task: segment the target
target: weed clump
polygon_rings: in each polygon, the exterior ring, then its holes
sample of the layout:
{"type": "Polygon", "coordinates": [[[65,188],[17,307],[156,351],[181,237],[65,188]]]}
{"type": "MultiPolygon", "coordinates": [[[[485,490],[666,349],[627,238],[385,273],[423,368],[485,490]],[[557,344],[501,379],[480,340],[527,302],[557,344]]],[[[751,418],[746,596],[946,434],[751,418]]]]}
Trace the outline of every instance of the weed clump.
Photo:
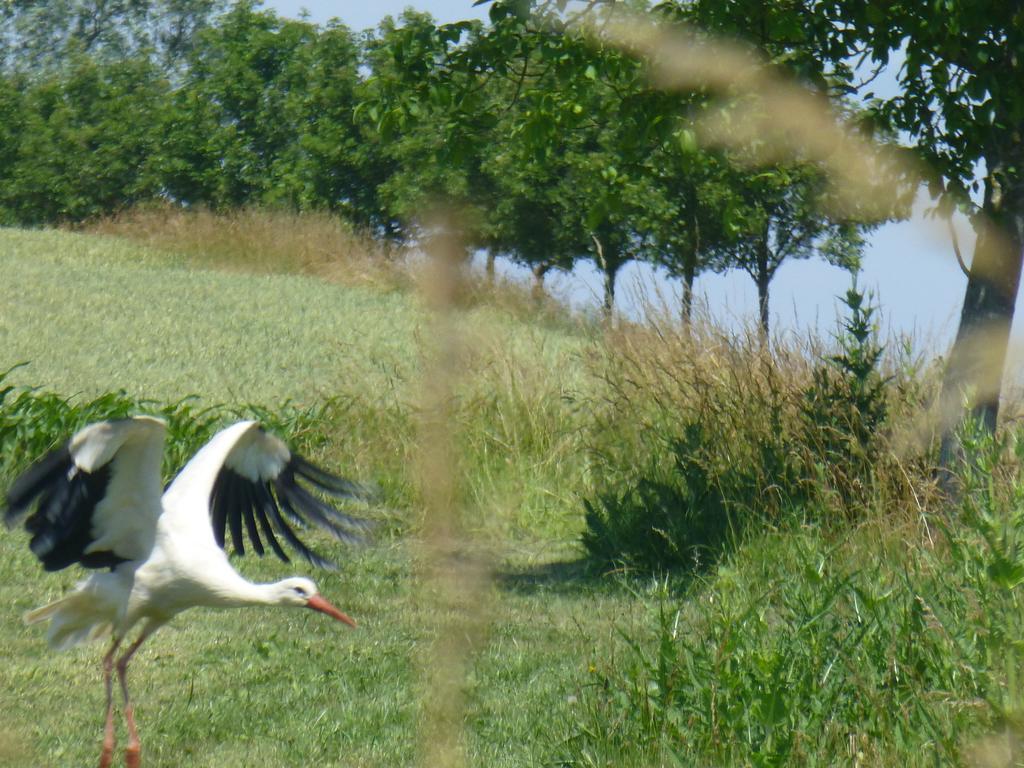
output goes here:
{"type": "Polygon", "coordinates": [[[66,439],[89,423],[141,414],[155,415],[167,421],[166,447],[164,455],[164,474],[167,481],[222,426],[232,419],[256,418],[273,431],[288,437],[290,442],[308,450],[323,442],[322,432],[312,428],[326,418],[338,404],[329,401],[319,406],[299,408],[287,404],[276,410],[250,405],[235,409],[224,406],[197,407],[197,398],[185,398],[169,404],[133,397],[122,390],[105,393],[92,399],[67,398],[49,391],[7,384],[6,380],[13,369],[0,372],[0,478],[10,478],[57,445],[56,441],[66,439]]]}
{"type": "Polygon", "coordinates": [[[994,438],[969,424],[963,438],[964,460],[956,470],[962,496],[949,524],[936,517],[939,534],[934,545],[913,534],[913,527],[878,518],[848,531],[840,543],[819,525],[750,540],[723,560],[714,573],[693,583],[683,599],[663,588],[645,629],[623,632],[627,650],[621,658],[591,662],[575,729],[566,743],[566,764],[811,765],[841,762],[877,766],[991,764],[978,758],[995,744],[1019,744],[1024,733],[1022,586],[1024,582],[1024,441],[1019,430],[994,438]]]}
{"type": "Polygon", "coordinates": [[[600,369],[607,391],[594,451],[601,466],[596,491],[584,500],[587,527],[582,541],[592,557],[606,564],[623,563],[645,569],[682,568],[699,570],[730,550],[752,526],[761,529],[810,522],[828,523],[862,519],[873,510],[908,507],[907,496],[923,497],[930,483],[924,454],[908,459],[891,450],[890,435],[907,429],[890,418],[893,394],[910,391],[904,380],[915,373],[893,364],[886,373],[884,349],[877,340],[873,308],[854,284],[845,296],[849,316],[841,322],[834,352],[776,344],[770,351],[754,333],[734,337],[709,328],[620,331],[600,369]]]}

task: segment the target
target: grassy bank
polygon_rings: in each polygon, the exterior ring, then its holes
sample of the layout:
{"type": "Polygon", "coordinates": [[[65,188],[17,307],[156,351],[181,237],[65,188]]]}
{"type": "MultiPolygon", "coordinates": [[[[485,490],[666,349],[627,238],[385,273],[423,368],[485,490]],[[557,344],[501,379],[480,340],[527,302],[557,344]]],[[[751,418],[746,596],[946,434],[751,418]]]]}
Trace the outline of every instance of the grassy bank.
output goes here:
{"type": "MultiPolygon", "coordinates": [[[[28,360],[0,381],[0,410],[0,486],[52,443],[88,420],[130,412],[161,412],[172,422],[170,454],[180,460],[226,420],[257,415],[325,466],[382,486],[384,528],[374,547],[350,552],[319,538],[315,544],[345,565],[338,573],[313,574],[324,593],[361,622],[354,633],[287,611],[185,614],[146,646],[132,672],[148,765],[413,765],[425,753],[429,671],[445,634],[466,632],[465,657],[451,666],[461,701],[456,725],[469,764],[482,766],[857,765],[1013,764],[1024,719],[1018,588],[1024,580],[1021,459],[1012,431],[1001,445],[970,439],[962,508],[944,509],[933,491],[924,409],[936,378],[906,356],[888,354],[861,370],[834,361],[854,348],[773,346],[712,328],[638,327],[599,329],[547,311],[534,323],[517,296],[491,304],[464,293],[452,314],[451,390],[444,404],[454,506],[460,511],[459,559],[440,561],[428,545],[429,479],[423,479],[425,403],[439,326],[417,297],[413,270],[381,281],[343,264],[332,274],[284,249],[206,260],[178,225],[114,235],[0,230],[0,261],[9,279],[0,288],[0,370],[28,360]],[[465,561],[485,565],[469,605],[436,593],[431,567],[465,561]]],[[[78,573],[41,574],[19,531],[0,536],[0,645],[8,653],[0,702],[0,765],[79,765],[96,759],[102,702],[97,646],[52,655],[19,615],[72,587],[78,573]]],[[[243,557],[235,563],[249,578],[266,581],[308,568],[243,557]]],[[[237,234],[216,247],[268,239],[265,221],[251,233],[234,219],[237,234]]],[[[321,243],[330,237],[317,228],[304,242],[321,243]]]]}
{"type": "MultiPolygon", "coordinates": [[[[182,457],[218,425],[238,416],[263,415],[321,462],[384,487],[388,526],[372,550],[333,553],[346,566],[339,574],[317,574],[321,589],[360,619],[360,631],[347,634],[302,617],[266,611],[257,616],[200,613],[184,617],[142,653],[133,682],[149,765],[394,765],[411,764],[417,755],[417,668],[437,626],[413,576],[420,558],[414,543],[420,520],[415,464],[420,374],[431,326],[414,296],[372,287],[344,287],[290,270],[253,274],[201,268],[186,259],[107,236],[7,230],[0,232],[0,257],[6,274],[0,368],[29,362],[9,372],[3,384],[17,387],[4,400],[4,485],[26,462],[85,421],[126,412],[163,412],[172,422],[171,454],[182,457]]],[[[583,329],[554,330],[525,324],[504,310],[469,306],[455,321],[465,352],[455,411],[467,530],[491,551],[496,578],[485,594],[487,625],[472,667],[467,693],[474,725],[467,729],[467,750],[477,764],[513,766],[537,762],[567,733],[576,672],[585,667],[595,641],[630,604],[599,585],[565,588],[574,580],[543,570],[552,558],[571,556],[581,523],[576,494],[586,473],[576,402],[585,383],[581,361],[593,340],[583,329]]],[[[79,574],[41,575],[19,532],[0,538],[0,602],[7,607],[1,633],[7,658],[0,762],[11,765],[78,765],[94,760],[102,699],[96,646],[51,655],[38,630],[20,625],[19,614],[70,589],[79,574]]],[[[252,579],[271,581],[295,570],[275,562],[239,560],[236,565],[252,579]]]]}

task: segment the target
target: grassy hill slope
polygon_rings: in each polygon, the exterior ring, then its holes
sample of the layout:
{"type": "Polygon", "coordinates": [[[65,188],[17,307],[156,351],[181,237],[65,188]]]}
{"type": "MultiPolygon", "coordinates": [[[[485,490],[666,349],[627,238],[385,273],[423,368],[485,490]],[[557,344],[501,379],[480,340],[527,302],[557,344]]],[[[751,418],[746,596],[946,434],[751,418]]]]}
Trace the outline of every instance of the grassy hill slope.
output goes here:
{"type": "MultiPolygon", "coordinates": [[[[245,274],[192,268],[185,260],[117,238],[49,231],[1,230],[0,266],[6,278],[0,287],[0,370],[23,361],[31,364],[11,375],[14,382],[50,388],[60,393],[94,395],[115,388],[139,397],[172,400],[195,394],[208,402],[252,402],[271,407],[290,399],[302,404],[341,394],[416,396],[420,349],[426,318],[413,294],[335,285],[316,278],[290,274],[245,274]]],[[[581,336],[521,323],[501,312],[482,307],[464,313],[461,326],[479,345],[502,349],[512,360],[556,371],[574,383],[579,353],[586,343],[581,336]]]]}
{"type": "MultiPolygon", "coordinates": [[[[5,380],[44,388],[0,397],[0,488],[19,467],[90,414],[163,407],[174,419],[223,421],[257,411],[324,465],[383,487],[385,528],[372,546],[353,551],[313,534],[313,544],[345,565],[337,574],[250,556],[233,560],[251,580],[270,581],[296,572],[314,576],[326,596],[361,621],[358,632],[342,631],[306,611],[195,612],[180,617],[142,649],[132,676],[147,766],[421,766],[431,747],[458,731],[468,766],[851,765],[1010,765],[1024,743],[1024,617],[1020,596],[1024,583],[1024,439],[1011,425],[1002,443],[968,435],[961,504],[954,508],[934,494],[927,456],[908,456],[887,439],[917,424],[928,381],[906,369],[885,390],[890,413],[873,454],[857,465],[814,450],[821,435],[842,435],[835,398],[808,401],[809,386],[823,384],[821,356],[700,330],[623,327],[600,334],[568,322],[530,322],[510,311],[471,305],[451,314],[457,345],[444,367],[430,362],[445,334],[412,293],[370,281],[348,286],[303,275],[302,260],[244,256],[259,240],[227,238],[236,252],[230,269],[203,270],[202,237],[184,255],[96,235],[0,230],[0,369],[30,359],[5,380]],[[612,561],[632,530],[640,547],[699,556],[698,567],[661,574],[596,576],[578,561],[584,504],[596,501],[605,514],[612,561]],[[444,507],[445,484],[422,470],[450,442],[451,500],[463,529],[451,552],[424,509],[444,507]],[[424,392],[449,375],[454,388],[431,420],[424,392]]],[[[0,765],[81,765],[96,761],[103,701],[97,645],[53,655],[36,627],[21,626],[20,614],[69,590],[81,573],[42,574],[19,530],[0,535],[0,646],[5,652],[0,701],[0,765]]],[[[172,449],[182,455],[201,435],[175,433],[172,449]]],[[[194,219],[216,232],[218,219],[194,219]]]]}
{"type": "MultiPolygon", "coordinates": [[[[421,513],[415,471],[420,371],[433,328],[413,293],[338,285],[297,274],[249,274],[197,269],[187,260],[111,237],[48,231],[0,230],[0,370],[27,361],[4,382],[43,388],[80,403],[113,390],[162,403],[193,395],[203,405],[320,408],[315,439],[298,435],[318,459],[355,477],[380,481],[399,531],[416,531],[421,513]]],[[[152,641],[135,666],[134,687],[148,766],[408,765],[417,755],[417,666],[435,626],[413,575],[420,557],[407,540],[385,534],[375,547],[352,553],[313,535],[316,544],[346,564],[339,574],[311,573],[307,566],[244,558],[236,563],[251,579],[272,580],[298,571],[316,577],[323,591],[361,621],[353,633],[285,611],[187,614],[152,641]]],[[[492,561],[501,578],[486,589],[488,627],[471,671],[469,753],[474,764],[515,766],[537,762],[564,736],[577,671],[587,663],[593,643],[583,626],[602,627],[628,609],[619,597],[559,592],[560,577],[532,576],[529,566],[571,548],[581,521],[576,491],[586,474],[573,401],[585,383],[581,365],[590,341],[585,333],[531,326],[498,309],[474,308],[457,313],[456,330],[465,343],[454,419],[458,424],[466,526],[497,552],[492,561]]],[[[102,694],[98,644],[57,655],[49,651],[38,627],[22,627],[19,615],[70,588],[81,573],[43,574],[27,550],[24,533],[0,535],[0,644],[5,650],[5,684],[0,692],[0,765],[78,765],[94,762],[99,744],[102,694]]]]}

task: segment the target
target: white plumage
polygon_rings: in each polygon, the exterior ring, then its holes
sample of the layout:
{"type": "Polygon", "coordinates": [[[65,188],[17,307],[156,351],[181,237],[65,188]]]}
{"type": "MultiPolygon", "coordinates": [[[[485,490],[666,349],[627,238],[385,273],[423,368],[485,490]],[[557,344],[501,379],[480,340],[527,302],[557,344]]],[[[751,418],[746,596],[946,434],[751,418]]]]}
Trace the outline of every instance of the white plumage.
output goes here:
{"type": "Polygon", "coordinates": [[[131,768],[140,764],[140,750],[126,683],[126,664],[142,642],[167,621],[188,608],[275,605],[310,607],[353,626],[353,620],[319,596],[309,579],[293,578],[270,584],[255,584],[241,577],[229,563],[224,547],[228,530],[236,552],[244,554],[245,538],[258,554],[264,554],[264,540],[281,559],[289,559],[278,537],[312,563],[326,568],[334,565],[312,551],[296,536],[291,524],[315,523],[343,541],[357,540],[369,522],[344,514],[304,488],[298,478],[318,491],[338,497],[368,499],[366,489],[311,465],[254,421],[242,421],[221,431],[191,459],[163,493],[161,467],[166,427],[162,420],[146,416],[89,425],[25,472],[8,491],[5,519],[10,526],[30,512],[24,527],[33,535],[29,545],[47,570],[58,570],[76,563],[96,570],[62,599],[26,614],[27,623],[50,621],[48,640],[56,649],[110,634],[113,642],[103,662],[108,706],[100,767],[110,766],[114,744],[112,684],[115,652],[134,625],[142,623],[141,633],[115,664],[122,684],[129,737],[125,763],[131,768]]]}

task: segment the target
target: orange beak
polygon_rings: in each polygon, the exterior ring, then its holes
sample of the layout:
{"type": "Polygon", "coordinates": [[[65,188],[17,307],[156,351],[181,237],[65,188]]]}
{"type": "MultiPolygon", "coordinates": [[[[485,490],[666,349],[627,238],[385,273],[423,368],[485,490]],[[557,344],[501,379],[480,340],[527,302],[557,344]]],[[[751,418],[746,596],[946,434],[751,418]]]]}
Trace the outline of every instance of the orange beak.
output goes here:
{"type": "Polygon", "coordinates": [[[306,607],[325,614],[354,628],[357,626],[356,622],[349,616],[332,605],[319,595],[315,595],[308,600],[306,607]]]}

